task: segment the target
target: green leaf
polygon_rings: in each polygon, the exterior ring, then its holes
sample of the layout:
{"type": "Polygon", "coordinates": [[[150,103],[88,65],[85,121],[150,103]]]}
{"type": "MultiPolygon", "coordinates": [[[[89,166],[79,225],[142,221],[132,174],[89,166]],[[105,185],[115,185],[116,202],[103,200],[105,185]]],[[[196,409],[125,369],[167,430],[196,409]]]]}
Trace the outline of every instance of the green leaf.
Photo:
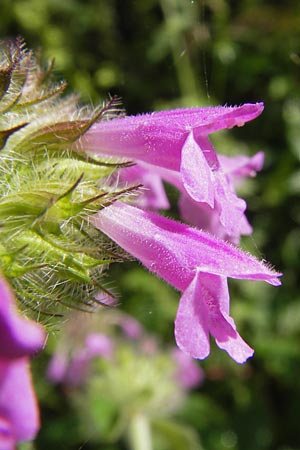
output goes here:
{"type": "Polygon", "coordinates": [[[175,450],[204,450],[199,440],[197,433],[190,427],[179,423],[174,421],[161,419],[159,420],[153,420],[152,423],[154,433],[157,433],[158,437],[167,443],[167,447],[161,447],[175,450]]]}

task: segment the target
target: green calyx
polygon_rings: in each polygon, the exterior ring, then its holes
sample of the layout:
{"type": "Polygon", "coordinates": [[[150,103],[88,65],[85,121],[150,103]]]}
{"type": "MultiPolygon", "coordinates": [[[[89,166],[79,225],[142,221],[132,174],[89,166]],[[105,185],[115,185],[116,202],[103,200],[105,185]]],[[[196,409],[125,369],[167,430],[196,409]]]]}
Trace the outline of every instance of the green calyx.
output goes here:
{"type": "Polygon", "coordinates": [[[98,303],[99,291],[112,296],[103,285],[103,273],[109,263],[124,260],[127,256],[89,222],[89,216],[126,195],[137,187],[120,189],[110,182],[113,172],[129,164],[93,158],[75,149],[73,144],[95,121],[115,112],[118,103],[114,98],[97,111],[79,108],[75,96],[61,98],[66,83],[54,86],[51,80],[51,65],[43,71],[35,56],[25,48],[21,39],[13,43],[5,42],[0,55],[0,270],[10,281],[18,297],[28,311],[37,311],[38,315],[60,315],[65,306],[87,310],[98,303]]]}

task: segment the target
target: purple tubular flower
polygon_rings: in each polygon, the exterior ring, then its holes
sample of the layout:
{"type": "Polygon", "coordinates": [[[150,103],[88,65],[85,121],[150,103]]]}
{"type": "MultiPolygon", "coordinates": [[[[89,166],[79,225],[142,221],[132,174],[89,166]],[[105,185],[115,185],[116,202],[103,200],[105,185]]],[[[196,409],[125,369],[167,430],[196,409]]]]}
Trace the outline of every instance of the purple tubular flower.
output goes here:
{"type": "MultiPolygon", "coordinates": [[[[226,161],[226,169],[228,173],[223,175],[226,175],[227,189],[227,198],[232,191],[232,215],[229,210],[226,218],[232,223],[232,227],[225,227],[220,220],[220,214],[222,218],[219,205],[215,203],[214,207],[209,206],[206,202],[197,201],[190,197],[183,184],[180,173],[168,169],[160,168],[154,168],[155,175],[159,175],[163,180],[175,186],[181,193],[179,200],[179,209],[181,218],[186,222],[199,228],[209,232],[218,237],[238,245],[241,235],[248,235],[252,233],[252,229],[245,215],[242,211],[244,208],[244,202],[236,197],[234,192],[233,181],[243,179],[239,175],[233,176],[230,172],[230,165],[234,164],[229,157],[226,161]],[[236,204],[235,199],[242,202],[242,209],[237,215],[236,204]]],[[[236,158],[246,158],[248,162],[250,158],[239,156],[236,158]]]]}
{"type": "Polygon", "coordinates": [[[151,212],[147,212],[119,202],[117,202],[90,217],[91,222],[120,246],[141,261],[143,265],[183,293],[181,298],[175,323],[175,335],[178,346],[184,351],[195,358],[203,359],[209,355],[209,333],[214,336],[219,347],[227,351],[232,358],[240,364],[253,354],[253,350],[245,343],[236,331],[234,321],[229,315],[229,297],[227,285],[227,277],[252,280],[262,280],[274,285],[280,285],[278,278],[279,274],[257,259],[233,246],[204,232],[163,217],[151,212]]]}
{"type": "Polygon", "coordinates": [[[257,103],[230,107],[224,106],[171,110],[136,116],[130,116],[94,124],[76,145],[88,151],[96,153],[124,157],[174,171],[180,173],[182,182],[186,192],[194,201],[204,203],[218,212],[221,224],[229,235],[237,235],[240,230],[246,203],[237,197],[227,180],[214,149],[208,138],[209,133],[235,126],[240,126],[258,116],[263,111],[263,103],[257,103]]]}
{"type": "Polygon", "coordinates": [[[0,277],[0,338],[1,342],[0,353],[0,448],[4,450],[13,450],[17,443],[28,440],[32,440],[35,436],[39,428],[39,412],[34,392],[32,386],[29,368],[29,357],[42,348],[45,340],[45,336],[42,328],[38,325],[20,316],[15,307],[15,300],[11,291],[8,285],[4,279],[0,277]]]}
{"type": "Polygon", "coordinates": [[[219,130],[236,126],[241,126],[257,117],[263,111],[263,103],[245,104],[241,106],[223,106],[183,109],[172,110],[119,118],[94,124],[90,129],[81,139],[81,146],[87,150],[99,154],[114,155],[141,161],[173,170],[180,171],[181,157],[182,148],[188,136],[192,132],[200,147],[207,146],[207,153],[213,153],[207,157],[211,164],[218,164],[212,147],[206,138],[208,134],[219,130]]]}
{"type": "Polygon", "coordinates": [[[225,227],[220,223],[218,211],[209,207],[208,204],[196,202],[186,195],[182,194],[179,200],[179,204],[180,216],[184,221],[201,229],[208,231],[215,236],[237,245],[239,244],[241,235],[250,235],[252,232],[252,228],[244,214],[239,222],[239,226],[233,234],[229,234],[225,227]]]}

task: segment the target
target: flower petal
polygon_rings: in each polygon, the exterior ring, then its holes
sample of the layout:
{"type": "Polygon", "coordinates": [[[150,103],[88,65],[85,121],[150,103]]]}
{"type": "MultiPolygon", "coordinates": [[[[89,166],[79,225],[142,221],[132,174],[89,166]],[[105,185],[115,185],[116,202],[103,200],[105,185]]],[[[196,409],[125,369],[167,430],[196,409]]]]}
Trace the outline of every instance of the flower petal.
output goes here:
{"type": "Polygon", "coordinates": [[[243,155],[239,155],[232,157],[225,156],[223,155],[219,155],[219,159],[224,172],[224,173],[229,175],[232,179],[239,178],[250,177],[254,177],[258,171],[262,169],[264,161],[264,153],[261,151],[250,157],[243,155]]]}
{"type": "Polygon", "coordinates": [[[177,344],[179,348],[193,357],[201,360],[209,355],[209,333],[215,337],[217,345],[224,350],[238,363],[244,363],[248,358],[252,356],[254,351],[247,345],[237,332],[235,326],[233,319],[225,312],[229,310],[229,297],[226,278],[208,274],[202,274],[198,270],[192,282],[184,293],[180,301],[175,323],[175,335],[177,344]]]}
{"type": "Polygon", "coordinates": [[[252,348],[248,346],[238,333],[233,319],[229,315],[229,296],[227,282],[226,278],[208,274],[200,274],[200,280],[203,292],[202,294],[204,298],[208,309],[209,327],[209,332],[215,337],[217,345],[224,350],[238,363],[244,363],[248,358],[252,356],[254,352],[252,348]]]}
{"type": "Polygon", "coordinates": [[[216,321],[213,327],[213,324],[210,329],[211,333],[215,338],[217,344],[219,348],[225,350],[237,363],[242,364],[249,358],[253,356],[254,350],[244,341],[236,330],[234,320],[230,317],[226,316],[226,314],[221,314],[217,323],[216,321]]]}
{"type": "Polygon", "coordinates": [[[202,297],[201,286],[199,282],[199,276],[197,271],[191,283],[184,292],[180,300],[175,321],[175,337],[177,345],[183,352],[187,353],[194,358],[203,359],[207,357],[210,353],[209,328],[207,309],[202,297]]]}
{"type": "MultiPolygon", "coordinates": [[[[39,412],[35,396],[32,385],[28,362],[27,358],[19,358],[15,360],[10,360],[0,359],[0,417],[5,419],[10,426],[10,431],[15,442],[31,440],[35,437],[39,427],[39,412]]],[[[3,448],[0,444],[1,450],[3,448]]]]}
{"type": "Polygon", "coordinates": [[[241,227],[241,222],[243,218],[246,207],[246,202],[242,199],[238,198],[234,191],[232,190],[231,186],[223,173],[220,169],[219,171],[214,173],[215,177],[215,199],[218,206],[219,211],[220,221],[224,228],[226,232],[230,236],[239,236],[240,231],[241,227]]]}
{"type": "Polygon", "coordinates": [[[0,357],[11,358],[20,357],[34,353],[43,346],[45,339],[45,335],[43,329],[38,324],[23,317],[17,312],[15,305],[15,300],[11,290],[6,281],[2,278],[0,278],[0,330],[1,340],[0,357]]]}
{"type": "Polygon", "coordinates": [[[197,144],[194,139],[193,133],[189,133],[188,137],[185,142],[182,148],[181,165],[180,170],[184,186],[189,195],[196,201],[206,203],[213,208],[214,204],[214,187],[210,168],[204,155],[197,144]]]}

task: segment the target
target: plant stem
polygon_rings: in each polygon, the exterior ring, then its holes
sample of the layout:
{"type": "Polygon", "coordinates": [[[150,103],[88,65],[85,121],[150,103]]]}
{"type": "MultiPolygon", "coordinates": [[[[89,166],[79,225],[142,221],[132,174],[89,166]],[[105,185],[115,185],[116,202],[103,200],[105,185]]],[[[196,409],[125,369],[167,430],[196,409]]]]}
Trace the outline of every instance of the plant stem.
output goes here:
{"type": "Polygon", "coordinates": [[[133,415],[129,426],[129,438],[130,446],[131,450],[152,450],[152,443],[151,430],[150,425],[148,419],[144,414],[140,413],[133,415]]]}

